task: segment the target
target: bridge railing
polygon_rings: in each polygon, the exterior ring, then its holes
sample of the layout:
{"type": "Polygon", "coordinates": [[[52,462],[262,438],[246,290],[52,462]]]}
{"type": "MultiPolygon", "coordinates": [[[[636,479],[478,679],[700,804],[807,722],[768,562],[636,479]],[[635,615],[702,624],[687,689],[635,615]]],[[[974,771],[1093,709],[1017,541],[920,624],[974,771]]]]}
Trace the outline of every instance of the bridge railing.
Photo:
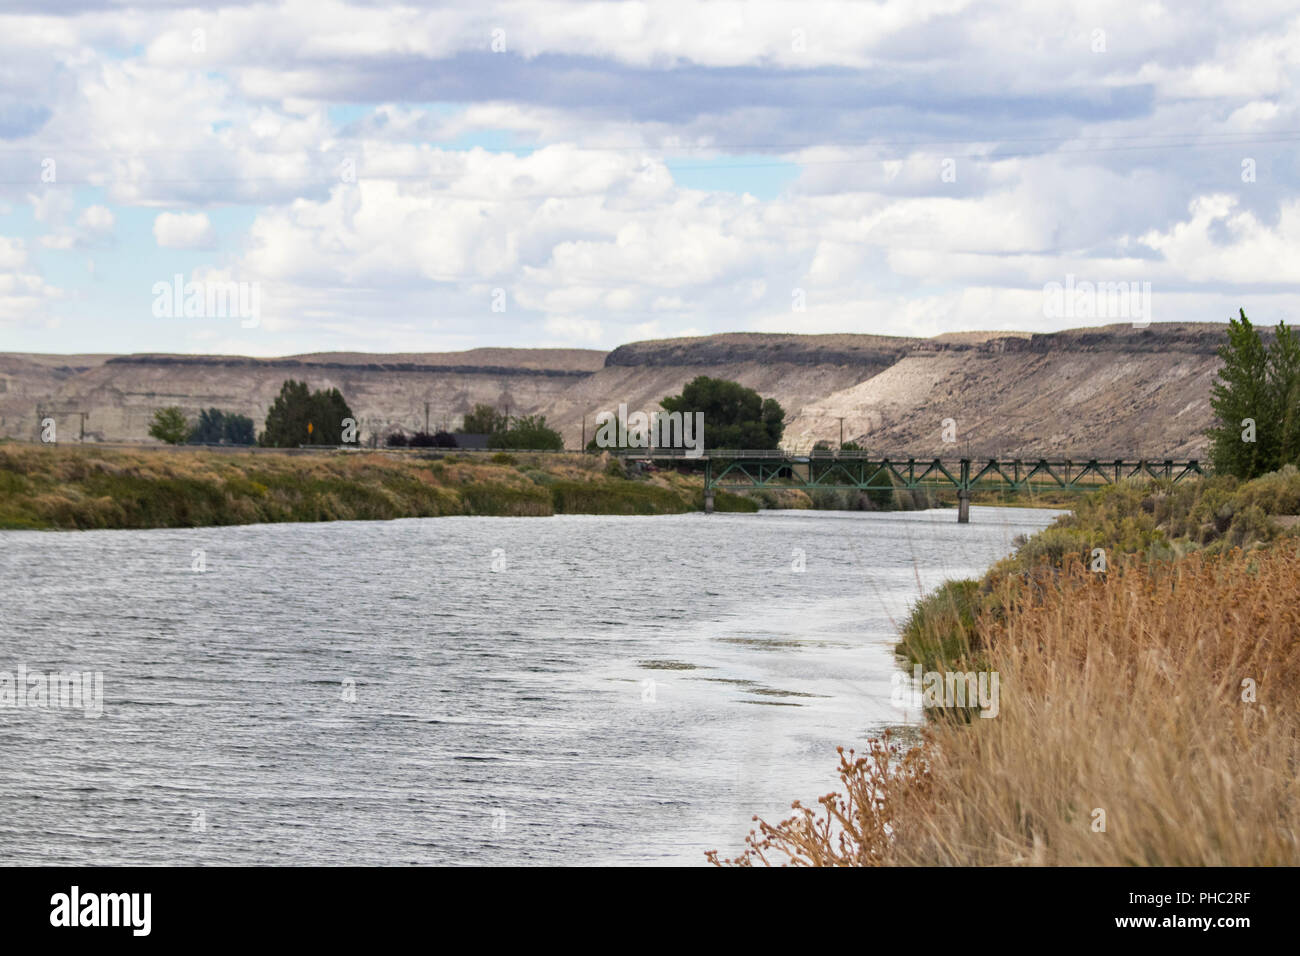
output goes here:
{"type": "Polygon", "coordinates": [[[612,448],[607,450],[615,456],[642,459],[660,458],[689,460],[703,458],[726,458],[808,460],[808,455],[799,455],[789,451],[776,449],[706,449],[700,451],[678,448],[612,448]]]}
{"type": "Polygon", "coordinates": [[[885,454],[879,451],[851,450],[816,450],[800,452],[787,449],[746,449],[708,448],[700,452],[677,448],[612,448],[606,450],[614,456],[641,459],[663,458],[688,460],[699,458],[773,460],[796,462],[829,462],[842,461],[888,463],[895,466],[939,462],[956,464],[963,460],[982,465],[989,463],[1011,463],[1085,466],[1091,463],[1104,467],[1119,464],[1130,467],[1141,465],[1161,466],[1172,465],[1180,468],[1188,464],[1199,465],[1198,459],[1172,458],[1165,456],[1088,455],[977,455],[955,456],[928,454],[885,454]]]}

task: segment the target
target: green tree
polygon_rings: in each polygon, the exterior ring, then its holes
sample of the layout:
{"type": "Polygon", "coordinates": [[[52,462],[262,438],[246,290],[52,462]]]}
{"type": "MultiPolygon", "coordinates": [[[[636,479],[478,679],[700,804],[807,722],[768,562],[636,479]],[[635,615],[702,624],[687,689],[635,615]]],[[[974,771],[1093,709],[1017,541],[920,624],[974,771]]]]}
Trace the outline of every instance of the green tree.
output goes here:
{"type": "MultiPolygon", "coordinates": [[[[601,444],[602,431],[606,428],[605,421],[598,417],[593,436],[587,441],[586,450],[598,452],[618,448],[631,447],[627,445],[620,445],[616,440],[606,445],[601,444]]],[[[628,434],[626,421],[618,417],[617,413],[611,413],[609,420],[611,422],[612,434],[615,436],[628,434]]]]}
{"type": "Polygon", "coordinates": [[[225,418],[224,413],[215,408],[201,410],[198,421],[189,435],[187,441],[191,444],[217,444],[223,440],[225,432],[225,418]]]}
{"type": "Polygon", "coordinates": [[[527,450],[563,450],[563,439],[559,432],[547,426],[545,416],[523,416],[515,419],[505,431],[496,434],[492,443],[494,447],[527,450]]]}
{"type": "Polygon", "coordinates": [[[232,413],[224,415],[223,430],[223,440],[227,443],[235,445],[252,445],[256,443],[254,422],[251,417],[232,413]]]}
{"type": "Polygon", "coordinates": [[[1240,309],[1240,319],[1230,318],[1226,342],[1217,352],[1223,363],[1211,391],[1211,404],[1216,416],[1216,424],[1206,432],[1211,442],[1211,461],[1215,471],[1243,478],[1251,478],[1267,470],[1266,464],[1271,455],[1270,443],[1269,398],[1267,384],[1267,352],[1258,331],[1240,309]]]}
{"type": "Polygon", "coordinates": [[[1271,344],[1266,347],[1259,332],[1240,309],[1240,319],[1230,319],[1227,342],[1218,350],[1223,363],[1212,389],[1211,402],[1217,421],[1207,434],[1211,441],[1211,461],[1215,471],[1247,480],[1300,460],[1300,341],[1293,330],[1280,321],[1271,344]]]}
{"type": "Polygon", "coordinates": [[[198,421],[186,440],[191,444],[219,444],[250,445],[256,442],[253,419],[234,413],[225,413],[215,407],[201,411],[198,421]]]}
{"type": "Polygon", "coordinates": [[[157,440],[174,445],[183,443],[190,433],[191,427],[180,407],[172,406],[156,410],[151,424],[149,428],[149,434],[157,440]]]}
{"type": "Polygon", "coordinates": [[[1268,354],[1268,388],[1271,400],[1268,414],[1276,429],[1276,445],[1275,458],[1269,462],[1269,470],[1276,470],[1286,464],[1300,464],[1300,336],[1283,322],[1279,322],[1268,354]]]}
{"type": "Polygon", "coordinates": [[[348,419],[355,421],[355,416],[340,392],[337,388],[332,388],[328,391],[317,391],[312,395],[309,419],[313,427],[307,444],[343,445],[344,422],[348,419]]]}
{"type": "Polygon", "coordinates": [[[496,435],[506,431],[509,427],[509,422],[506,416],[499,413],[493,406],[481,403],[475,405],[472,411],[464,416],[463,424],[458,433],[496,435]]]}
{"type": "Polygon", "coordinates": [[[755,391],[732,381],[699,376],[687,384],[680,395],[666,397],[659,403],[666,411],[686,413],[702,412],[704,416],[704,441],[707,448],[744,449],[778,449],[783,430],[784,411],[774,399],[764,399],[755,391]]]}
{"type": "Polygon", "coordinates": [[[308,444],[341,445],[345,419],[355,418],[352,411],[337,388],[311,393],[306,383],[290,379],[285,381],[267,416],[265,429],[259,442],[265,447],[295,447],[308,444]]]}
{"type": "Polygon", "coordinates": [[[290,379],[286,380],[268,412],[264,430],[260,439],[260,445],[274,447],[296,447],[307,442],[309,438],[308,426],[311,416],[311,394],[307,383],[290,379]]]}

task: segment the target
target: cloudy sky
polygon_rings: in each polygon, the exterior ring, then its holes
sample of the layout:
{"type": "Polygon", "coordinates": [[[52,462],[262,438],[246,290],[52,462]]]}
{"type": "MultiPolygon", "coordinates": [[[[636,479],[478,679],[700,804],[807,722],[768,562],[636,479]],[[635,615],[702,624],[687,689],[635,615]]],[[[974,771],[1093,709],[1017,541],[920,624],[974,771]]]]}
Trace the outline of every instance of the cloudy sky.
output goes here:
{"type": "Polygon", "coordinates": [[[955,0],[844,2],[491,2],[386,5],[365,0],[242,1],[204,7],[172,1],[7,0],[0,15],[0,351],[212,352],[266,355],[328,350],[437,351],[488,345],[610,347],[629,340],[736,330],[916,334],[975,329],[1046,330],[1111,321],[1046,314],[1044,286],[1065,280],[1150,283],[1153,320],[1223,321],[1243,305],[1256,321],[1292,320],[1300,303],[1299,11],[1294,3],[968,3],[955,0]],[[159,315],[158,287],[177,277],[201,291],[239,282],[257,316],[159,315]]]}

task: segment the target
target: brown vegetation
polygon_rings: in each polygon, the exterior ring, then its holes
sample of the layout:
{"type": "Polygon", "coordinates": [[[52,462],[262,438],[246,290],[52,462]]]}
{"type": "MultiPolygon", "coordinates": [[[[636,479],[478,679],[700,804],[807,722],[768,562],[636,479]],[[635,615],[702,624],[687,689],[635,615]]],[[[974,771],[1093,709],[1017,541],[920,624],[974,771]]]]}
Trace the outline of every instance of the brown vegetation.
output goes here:
{"type": "MultiPolygon", "coordinates": [[[[65,529],[181,527],[293,521],[367,520],[454,515],[530,516],[562,513],[657,514],[693,511],[702,507],[702,478],[665,471],[637,480],[624,478],[605,456],[570,454],[425,455],[393,452],[348,452],[297,454],[189,449],[122,451],[95,448],[4,444],[0,446],[0,528],[65,529]]],[[[718,494],[718,510],[757,510],[757,504],[734,495],[718,494]]]]}
{"type": "Polygon", "coordinates": [[[992,719],[930,721],[920,748],[904,751],[886,741],[872,741],[866,757],[840,755],[844,792],[822,797],[816,810],[795,804],[795,815],[777,824],[759,823],[739,859],[714,863],[822,865],[1275,865],[1300,863],[1300,715],[1293,703],[1300,686],[1300,551],[1292,538],[1248,552],[1194,553],[1165,564],[1130,556],[1095,574],[1072,556],[1051,573],[1000,577],[1000,614],[982,613],[978,625],[987,666],[1001,674],[1000,714],[992,719]]]}

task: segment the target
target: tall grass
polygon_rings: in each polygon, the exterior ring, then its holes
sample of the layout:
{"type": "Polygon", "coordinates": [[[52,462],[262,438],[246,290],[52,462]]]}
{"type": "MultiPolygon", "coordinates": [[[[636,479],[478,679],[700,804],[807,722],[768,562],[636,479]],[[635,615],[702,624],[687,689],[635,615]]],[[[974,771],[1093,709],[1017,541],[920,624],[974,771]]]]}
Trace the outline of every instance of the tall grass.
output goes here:
{"type": "Polygon", "coordinates": [[[1000,713],[994,719],[931,722],[920,749],[904,752],[887,742],[873,741],[865,757],[841,756],[842,791],[773,825],[761,821],[736,861],[740,864],[853,865],[1279,865],[1300,863],[1300,710],[1293,705],[1300,690],[1300,555],[1293,540],[1247,553],[1193,554],[1172,563],[1153,564],[1136,557],[1120,560],[1102,575],[1071,559],[1049,578],[1002,577],[999,615],[983,614],[978,622],[989,667],[1001,674],[1000,713]]]}
{"type": "Polygon", "coordinates": [[[976,618],[981,607],[980,582],[966,579],[946,582],[919,600],[903,627],[896,651],[912,663],[921,663],[927,670],[950,666],[957,667],[972,659],[979,639],[976,629],[976,618]]]}
{"type": "MultiPolygon", "coordinates": [[[[183,527],[293,521],[368,520],[455,515],[541,516],[567,512],[598,514],[658,514],[686,512],[702,508],[702,478],[667,473],[640,480],[625,479],[598,456],[514,453],[483,459],[449,455],[436,459],[376,452],[302,455],[154,450],[135,452],[80,447],[68,448],[0,445],[0,528],[71,529],[183,527]]],[[[719,495],[718,510],[757,510],[757,503],[731,495],[719,495]]]]}
{"type": "Polygon", "coordinates": [[[903,628],[897,651],[910,662],[932,669],[977,662],[983,635],[973,626],[977,612],[999,612],[1002,591],[998,583],[1007,576],[1042,578],[1074,560],[1088,562],[1099,547],[1107,560],[1131,554],[1153,562],[1171,561],[1191,552],[1222,553],[1235,548],[1252,549],[1287,540],[1300,544],[1296,529],[1275,520],[1300,511],[1300,471],[1291,466],[1246,483],[1228,477],[1175,485],[1164,480],[1128,481],[1077,498],[1073,511],[1058,517],[1051,527],[1020,541],[1014,554],[996,564],[980,581],[950,581],[917,602],[903,628]]]}

